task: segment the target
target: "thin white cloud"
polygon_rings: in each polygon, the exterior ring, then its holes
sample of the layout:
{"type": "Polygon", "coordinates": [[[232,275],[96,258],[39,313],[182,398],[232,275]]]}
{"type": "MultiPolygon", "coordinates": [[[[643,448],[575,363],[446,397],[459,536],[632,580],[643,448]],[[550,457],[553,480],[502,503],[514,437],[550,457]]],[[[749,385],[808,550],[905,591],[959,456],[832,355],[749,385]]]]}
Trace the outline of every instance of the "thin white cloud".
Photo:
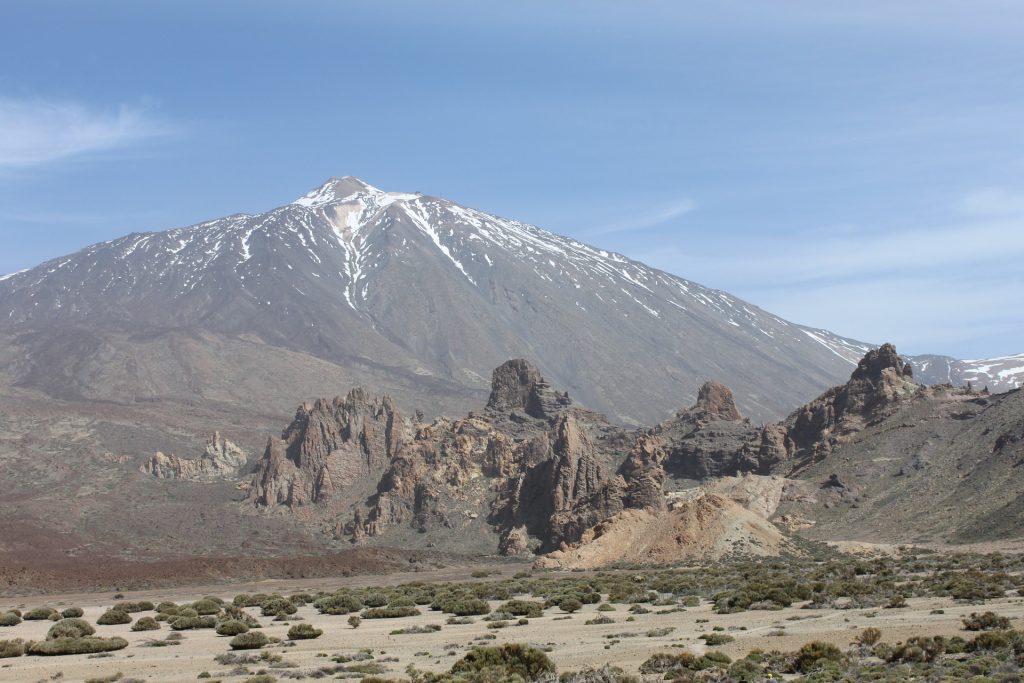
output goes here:
{"type": "Polygon", "coordinates": [[[1024,194],[991,187],[971,193],[952,202],[954,218],[946,225],[908,229],[850,229],[782,234],[742,240],[731,239],[728,235],[664,244],[645,253],[630,254],[648,263],[710,286],[721,288],[795,322],[821,327],[870,342],[893,341],[911,353],[941,353],[960,356],[991,356],[1023,351],[1024,323],[1018,312],[1024,294],[1024,194]]]}
{"type": "Polygon", "coordinates": [[[89,108],[77,103],[0,98],[0,168],[13,168],[39,165],[77,156],[122,148],[165,135],[170,132],[167,126],[153,119],[145,108],[122,106],[113,111],[103,111],[89,108]]]}
{"type": "Polygon", "coordinates": [[[649,229],[665,224],[693,211],[696,207],[695,201],[688,198],[682,198],[667,205],[648,211],[638,213],[632,216],[590,229],[586,231],[589,235],[600,235],[649,229]]]}

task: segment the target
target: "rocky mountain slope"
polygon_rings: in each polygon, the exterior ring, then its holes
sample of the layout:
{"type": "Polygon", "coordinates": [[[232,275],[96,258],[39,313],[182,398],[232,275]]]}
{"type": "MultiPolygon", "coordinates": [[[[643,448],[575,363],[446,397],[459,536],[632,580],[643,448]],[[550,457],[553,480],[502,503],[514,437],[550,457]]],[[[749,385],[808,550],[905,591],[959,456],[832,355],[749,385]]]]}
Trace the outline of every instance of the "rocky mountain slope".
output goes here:
{"type": "MultiPolygon", "coordinates": [[[[741,409],[758,418],[777,416],[845,376],[867,345],[789,323],[748,303],[606,251],[516,221],[496,217],[437,197],[379,190],[354,177],[334,178],[292,203],[259,215],[241,214],[166,232],[137,233],[54,260],[0,280],[0,333],[11,357],[5,368],[12,382],[62,398],[125,401],[159,399],[236,401],[232,363],[263,363],[266,374],[289,375],[294,365],[329,363],[343,386],[364,383],[399,397],[430,397],[430,403],[465,409],[486,395],[489,370],[508,357],[531,357],[552,382],[571,391],[583,405],[606,413],[614,420],[641,423],[663,418],[665,407],[692,399],[704,378],[715,377],[735,388],[741,409]],[[199,368],[193,367],[182,346],[208,360],[199,368]]],[[[254,400],[283,392],[268,383],[254,400]]]]}

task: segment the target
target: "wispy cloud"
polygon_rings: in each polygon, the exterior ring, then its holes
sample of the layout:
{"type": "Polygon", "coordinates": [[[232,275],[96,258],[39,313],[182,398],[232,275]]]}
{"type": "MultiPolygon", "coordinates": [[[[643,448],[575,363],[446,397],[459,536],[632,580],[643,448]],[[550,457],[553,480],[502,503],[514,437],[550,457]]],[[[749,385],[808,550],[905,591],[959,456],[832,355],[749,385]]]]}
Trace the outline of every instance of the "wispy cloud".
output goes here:
{"type": "Polygon", "coordinates": [[[789,233],[735,240],[726,235],[699,242],[665,243],[645,253],[630,254],[664,269],[733,293],[796,322],[823,327],[871,342],[894,341],[912,353],[936,352],[964,356],[1019,352],[1024,320],[1019,315],[1019,301],[1024,300],[1024,194],[1000,188],[986,188],[952,200],[948,224],[904,229],[874,227],[789,233]]]}
{"type": "Polygon", "coordinates": [[[630,216],[586,230],[588,235],[601,235],[650,229],[670,222],[696,209],[696,204],[692,199],[682,198],[669,204],[650,210],[642,211],[630,216]]]}
{"type": "Polygon", "coordinates": [[[170,127],[154,118],[145,107],[121,106],[111,111],[97,110],[77,103],[36,100],[25,100],[0,97],[0,169],[35,166],[77,156],[123,148],[164,136],[171,132],[170,127]]]}

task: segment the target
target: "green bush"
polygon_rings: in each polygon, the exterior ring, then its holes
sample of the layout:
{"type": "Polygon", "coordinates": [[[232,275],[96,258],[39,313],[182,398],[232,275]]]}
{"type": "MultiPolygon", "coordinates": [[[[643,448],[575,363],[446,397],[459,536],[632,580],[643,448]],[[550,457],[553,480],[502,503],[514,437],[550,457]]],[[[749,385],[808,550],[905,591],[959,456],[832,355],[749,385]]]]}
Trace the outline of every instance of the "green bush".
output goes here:
{"type": "Polygon", "coordinates": [[[235,636],[250,631],[249,626],[243,621],[235,619],[231,619],[218,623],[216,626],[216,634],[224,636],[235,636]]]}
{"type": "Polygon", "coordinates": [[[95,630],[91,624],[84,620],[79,618],[65,618],[53,624],[47,633],[46,640],[52,640],[60,638],[77,638],[89,636],[95,634],[95,630]]]}
{"type": "Polygon", "coordinates": [[[10,627],[18,625],[22,622],[22,618],[13,612],[5,612],[0,615],[0,627],[10,627]]]}
{"type": "Polygon", "coordinates": [[[706,645],[711,646],[720,646],[734,641],[735,637],[722,633],[705,633],[698,637],[705,641],[706,645]]]}
{"type": "Polygon", "coordinates": [[[363,598],[363,604],[367,607],[373,608],[378,607],[384,607],[389,603],[388,597],[381,593],[370,593],[363,598]]]}
{"type": "Polygon", "coordinates": [[[222,608],[221,603],[209,598],[205,598],[191,604],[191,608],[194,609],[199,616],[215,615],[219,614],[222,608]]]}
{"type": "Polygon", "coordinates": [[[80,654],[91,654],[114,651],[127,647],[128,643],[125,639],[117,637],[110,638],[92,637],[84,637],[82,638],[65,638],[29,643],[26,648],[26,653],[30,655],[47,656],[73,655],[80,654]]]}
{"type": "Polygon", "coordinates": [[[145,611],[151,611],[155,609],[155,607],[153,603],[149,601],[124,601],[113,604],[112,609],[130,613],[133,613],[145,611]]]}
{"type": "Polygon", "coordinates": [[[132,617],[126,612],[115,609],[110,609],[99,617],[96,622],[99,625],[111,625],[126,624],[132,622],[132,617]]]}
{"type": "Polygon", "coordinates": [[[79,618],[83,616],[84,612],[81,607],[74,606],[76,607],[71,607],[64,609],[61,613],[62,618],[79,618]]]}
{"type": "Polygon", "coordinates": [[[997,614],[991,611],[987,611],[981,614],[971,613],[970,617],[963,619],[964,630],[973,631],[1005,630],[1010,628],[1011,622],[1009,618],[997,614]]]}
{"type": "Polygon", "coordinates": [[[498,611],[505,612],[514,616],[520,616],[530,618],[538,618],[543,616],[544,607],[542,603],[533,601],[514,599],[503,604],[498,611]]]}
{"type": "Polygon", "coordinates": [[[260,631],[250,631],[233,637],[229,644],[232,649],[236,650],[259,649],[268,644],[270,639],[260,631]]]}
{"type": "Polygon", "coordinates": [[[451,667],[450,674],[468,677],[479,676],[481,680],[507,680],[517,676],[526,681],[535,681],[543,675],[555,672],[555,666],[543,651],[522,644],[511,643],[498,646],[475,647],[451,667]]]}
{"type": "Polygon", "coordinates": [[[204,616],[178,617],[170,622],[170,628],[176,631],[199,629],[215,628],[217,624],[216,617],[209,615],[204,616]]]}
{"type": "Polygon", "coordinates": [[[5,658],[18,657],[23,655],[25,651],[24,642],[20,639],[16,639],[14,640],[0,640],[0,658],[5,658]]]}
{"type": "Polygon", "coordinates": [[[275,616],[281,614],[291,615],[296,613],[297,609],[295,605],[283,597],[275,597],[265,601],[260,605],[263,616],[275,616]]]}
{"type": "Polygon", "coordinates": [[[311,639],[317,638],[323,634],[323,631],[315,628],[311,625],[306,623],[292,625],[288,631],[287,636],[290,640],[311,639]]]}
{"type": "Polygon", "coordinates": [[[48,607],[38,607],[29,611],[22,615],[23,620],[49,620],[52,615],[56,614],[56,610],[48,607]]]}
{"type": "Polygon", "coordinates": [[[843,653],[834,645],[820,641],[814,641],[804,644],[797,653],[793,666],[796,673],[809,673],[822,665],[822,659],[826,662],[841,662],[844,658],[843,653]]]}
{"type": "Polygon", "coordinates": [[[583,607],[581,601],[575,598],[566,598],[559,602],[558,604],[558,608],[567,613],[572,613],[577,611],[583,607]]]}
{"type": "Polygon", "coordinates": [[[362,619],[399,618],[415,616],[420,615],[420,611],[414,607],[378,607],[364,610],[362,613],[362,619]]]}
{"type": "Polygon", "coordinates": [[[156,605],[155,610],[162,613],[176,613],[178,609],[178,605],[176,603],[167,601],[162,601],[156,605]]]}
{"type": "Polygon", "coordinates": [[[345,594],[346,595],[330,595],[314,601],[314,606],[320,613],[330,615],[341,615],[360,611],[363,607],[363,603],[354,596],[345,594]]]}
{"type": "Polygon", "coordinates": [[[160,629],[160,624],[154,617],[146,616],[139,619],[132,625],[131,630],[134,632],[148,631],[160,629]]]}

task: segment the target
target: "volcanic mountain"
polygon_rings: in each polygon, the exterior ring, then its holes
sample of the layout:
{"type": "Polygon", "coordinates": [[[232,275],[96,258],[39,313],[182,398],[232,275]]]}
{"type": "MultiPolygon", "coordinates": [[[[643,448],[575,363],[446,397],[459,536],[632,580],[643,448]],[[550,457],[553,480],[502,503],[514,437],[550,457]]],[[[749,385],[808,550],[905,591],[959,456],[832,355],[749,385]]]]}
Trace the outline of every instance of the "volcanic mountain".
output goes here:
{"type": "Polygon", "coordinates": [[[135,233],[0,279],[0,332],[6,347],[0,366],[7,382],[65,399],[215,401],[226,404],[260,401],[259,409],[279,413],[297,398],[323,393],[328,379],[335,387],[362,384],[385,390],[398,400],[443,410],[463,410],[486,396],[489,370],[508,357],[534,358],[552,383],[570,390],[581,403],[618,421],[640,423],[664,418],[666,407],[692,400],[701,381],[712,376],[735,388],[739,407],[760,420],[777,416],[845,377],[869,345],[790,323],[721,291],[709,289],[610,252],[512,220],[499,218],[437,197],[379,190],[355,177],[334,178],[290,204],[262,214],[239,214],[189,227],[154,233],[135,233]]]}

